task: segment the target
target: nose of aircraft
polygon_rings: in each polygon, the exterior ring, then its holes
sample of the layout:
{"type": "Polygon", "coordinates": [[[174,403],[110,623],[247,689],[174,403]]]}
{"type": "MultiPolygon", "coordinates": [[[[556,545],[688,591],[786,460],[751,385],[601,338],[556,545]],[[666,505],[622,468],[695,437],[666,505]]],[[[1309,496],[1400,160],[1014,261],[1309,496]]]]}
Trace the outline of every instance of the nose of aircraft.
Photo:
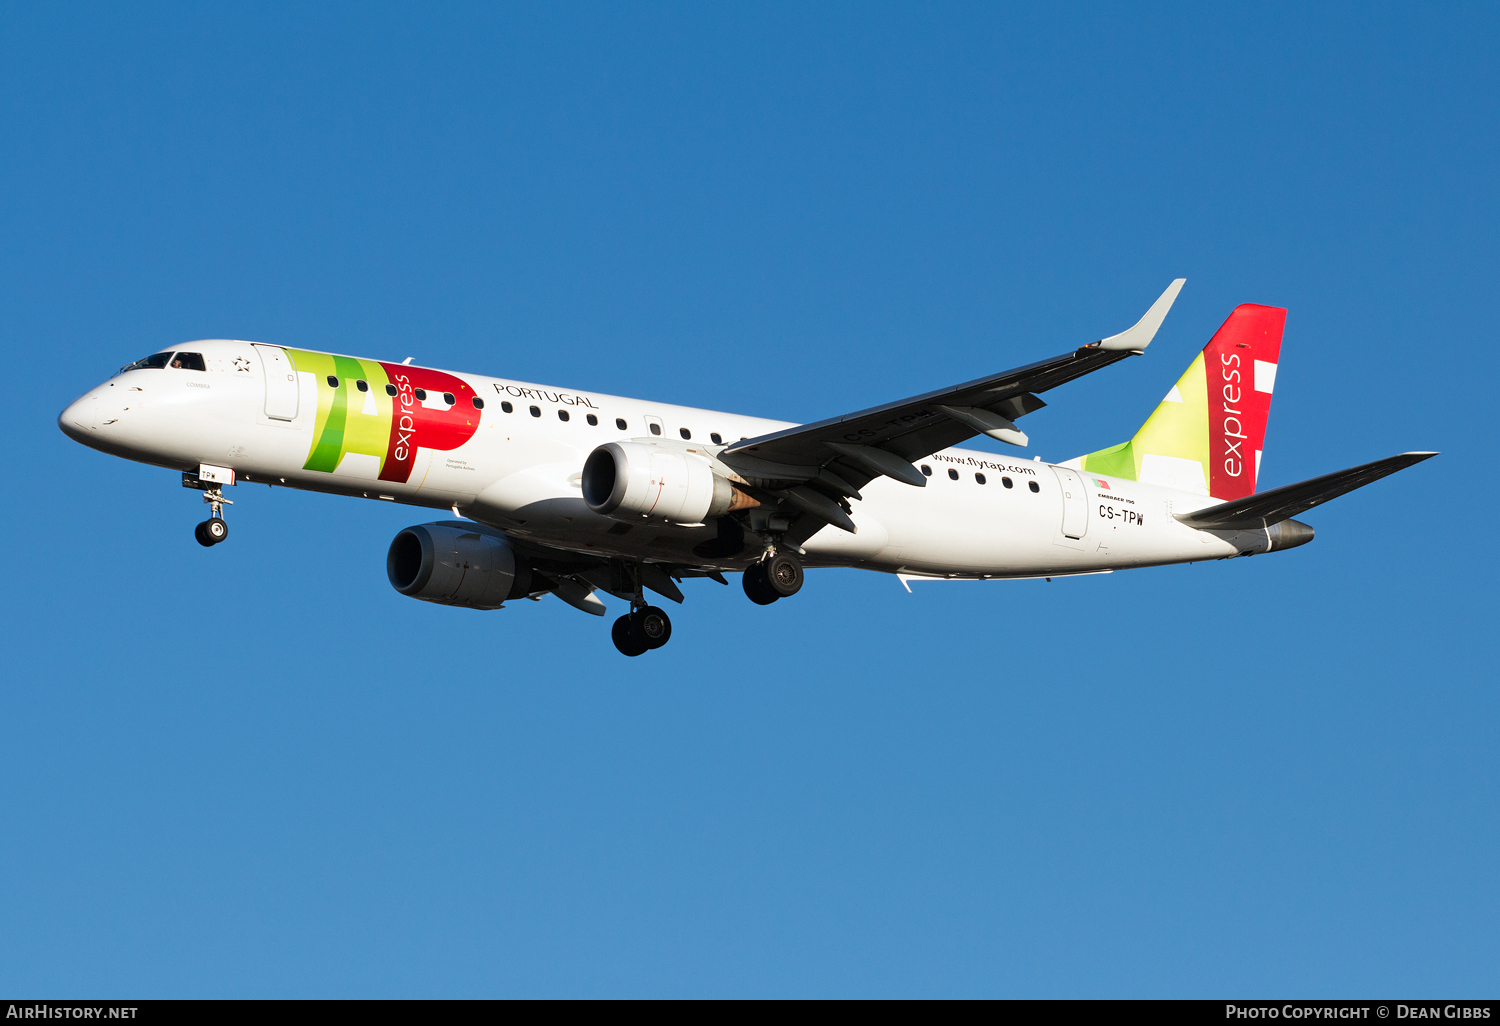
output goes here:
{"type": "Polygon", "coordinates": [[[59,428],[69,437],[81,442],[86,442],[94,429],[95,411],[97,404],[97,397],[92,392],[77,399],[62,411],[58,419],[59,428]]]}

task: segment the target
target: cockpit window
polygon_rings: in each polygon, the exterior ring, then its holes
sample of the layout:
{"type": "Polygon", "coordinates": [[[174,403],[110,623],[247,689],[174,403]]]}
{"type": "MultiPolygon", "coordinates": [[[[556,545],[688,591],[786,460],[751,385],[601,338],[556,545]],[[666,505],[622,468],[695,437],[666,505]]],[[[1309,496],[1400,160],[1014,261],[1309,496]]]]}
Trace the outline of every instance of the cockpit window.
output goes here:
{"type": "Polygon", "coordinates": [[[189,352],[177,352],[172,358],[169,366],[175,369],[183,369],[199,371],[206,371],[205,363],[201,354],[189,352]]]}
{"type": "Polygon", "coordinates": [[[122,372],[140,369],[163,369],[173,354],[169,352],[162,352],[153,354],[126,366],[122,368],[122,372]]]}

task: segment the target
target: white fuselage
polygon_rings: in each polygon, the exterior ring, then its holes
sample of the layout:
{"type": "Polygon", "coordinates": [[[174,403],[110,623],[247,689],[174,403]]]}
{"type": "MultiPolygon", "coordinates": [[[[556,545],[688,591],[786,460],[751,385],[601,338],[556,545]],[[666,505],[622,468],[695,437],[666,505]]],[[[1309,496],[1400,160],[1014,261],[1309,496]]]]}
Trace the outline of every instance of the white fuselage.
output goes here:
{"type": "MultiPolygon", "coordinates": [[[[248,342],[213,340],[182,345],[205,358],[205,371],[164,368],[126,371],[92,390],[65,410],[59,423],[70,436],[101,451],[188,472],[204,464],[234,469],[239,480],[342,494],[448,510],[544,545],[605,556],[739,570],[760,553],[719,560],[691,554],[711,528],[624,522],[591,512],[580,493],[584,460],[600,444],[629,438],[712,454],[726,444],[792,427],[786,422],[447,371],[485,399],[471,438],[451,450],[416,448],[407,481],[379,480],[379,460],[347,454],[333,470],[309,470],[320,384],[314,373],[296,373],[296,413],[285,420],[267,416],[267,372],[257,348],[248,342]]],[[[862,489],[863,500],[851,502],[857,534],[826,526],[804,543],[807,565],[856,567],[904,574],[961,577],[1055,576],[1252,554],[1270,548],[1264,531],[1211,532],[1187,527],[1172,517],[1215,503],[1207,496],[954,447],[919,461],[928,483],[921,489],[878,476],[862,489]]],[[[372,389],[350,402],[348,418],[377,416],[388,395],[372,389]]]]}

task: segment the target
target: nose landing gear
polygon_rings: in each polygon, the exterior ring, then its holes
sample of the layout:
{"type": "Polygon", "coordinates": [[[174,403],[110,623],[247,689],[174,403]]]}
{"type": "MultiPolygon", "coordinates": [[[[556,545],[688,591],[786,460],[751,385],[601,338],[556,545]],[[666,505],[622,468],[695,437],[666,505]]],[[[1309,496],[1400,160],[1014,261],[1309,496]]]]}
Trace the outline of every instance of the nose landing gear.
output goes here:
{"type": "Polygon", "coordinates": [[[222,516],[222,507],[234,502],[223,497],[221,484],[202,480],[198,475],[183,473],[183,486],[197,490],[202,489],[203,501],[211,506],[211,518],[195,526],[194,535],[199,544],[205,547],[210,547],[227,539],[228,527],[222,516]]]}

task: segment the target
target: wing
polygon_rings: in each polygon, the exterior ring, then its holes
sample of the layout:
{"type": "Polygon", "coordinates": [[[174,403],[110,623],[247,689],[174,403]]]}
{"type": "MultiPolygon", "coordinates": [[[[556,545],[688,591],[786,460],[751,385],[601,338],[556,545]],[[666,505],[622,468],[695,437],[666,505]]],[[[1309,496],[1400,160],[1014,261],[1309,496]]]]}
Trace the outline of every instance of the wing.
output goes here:
{"type": "Polygon", "coordinates": [[[1186,514],[1176,515],[1176,519],[1194,528],[1209,529],[1256,529],[1277,524],[1334,498],[1437,455],[1437,452],[1409,452],[1267,491],[1186,514]]]}
{"type": "Polygon", "coordinates": [[[848,530],[853,526],[831,508],[843,505],[823,493],[859,499],[858,488],[882,474],[918,487],[926,482],[911,462],[982,433],[1013,444],[1025,445],[1028,439],[1013,423],[1020,417],[1046,405],[1037,394],[1146,350],[1185,281],[1177,278],[1134,327],[1122,333],[1089,344],[1058,357],[884,405],[738,442],[718,454],[718,459],[757,487],[781,487],[782,496],[804,511],[848,530]]]}

